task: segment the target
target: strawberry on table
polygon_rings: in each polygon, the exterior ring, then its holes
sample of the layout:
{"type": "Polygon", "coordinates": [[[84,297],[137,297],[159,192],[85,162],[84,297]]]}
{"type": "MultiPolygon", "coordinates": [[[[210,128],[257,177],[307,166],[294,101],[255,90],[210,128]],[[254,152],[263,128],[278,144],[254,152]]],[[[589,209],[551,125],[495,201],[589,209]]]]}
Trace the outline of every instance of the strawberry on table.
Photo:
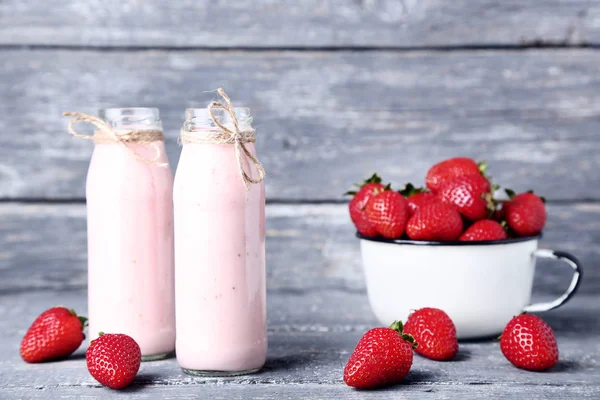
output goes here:
{"type": "Polygon", "coordinates": [[[78,349],[85,337],[83,330],[87,319],[84,317],[78,317],[75,312],[64,307],[54,307],[43,312],[32,324],[21,341],[20,350],[20,354],[23,360],[30,363],[34,363],[67,357],[78,349]]]}
{"type": "Polygon", "coordinates": [[[475,221],[487,218],[495,209],[491,200],[491,186],[488,180],[481,174],[476,175],[466,175],[460,176],[448,181],[443,185],[438,193],[439,198],[442,202],[455,205],[463,216],[471,221],[475,221]]]}
{"type": "Polygon", "coordinates": [[[92,341],[86,353],[86,360],[88,371],[97,381],[106,386],[113,389],[121,389],[130,385],[133,381],[139,369],[141,361],[141,351],[139,346],[134,339],[127,335],[123,334],[106,334],[100,333],[99,337],[92,341]]]}
{"type": "Polygon", "coordinates": [[[444,241],[457,240],[461,234],[463,227],[462,219],[455,206],[448,204],[440,203],[436,203],[421,208],[410,218],[407,224],[406,231],[409,238],[413,240],[444,241]]]}
{"type": "Polygon", "coordinates": [[[511,198],[508,202],[504,203],[503,208],[506,221],[512,230],[519,236],[533,236],[537,235],[543,230],[546,221],[547,215],[543,199],[531,192],[527,192],[516,195],[511,191],[507,189],[507,193],[511,198]]]}
{"type": "Polygon", "coordinates": [[[443,311],[439,309],[426,307],[415,311],[410,314],[404,327],[404,332],[413,336],[419,345],[415,350],[417,353],[428,358],[441,361],[450,360],[457,354],[459,346],[457,338],[455,325],[448,315],[443,311]]]}
{"type": "Polygon", "coordinates": [[[417,347],[413,337],[404,333],[401,321],[396,321],[388,328],[383,327],[372,329],[365,333],[359,341],[344,370],[344,381],[347,385],[360,389],[371,389],[391,385],[402,381],[411,368],[413,359],[413,348],[417,347]]]}
{"type": "Polygon", "coordinates": [[[460,241],[479,241],[500,240],[507,239],[508,236],[506,231],[502,225],[496,221],[492,220],[480,220],[471,225],[459,238],[460,241]]]}
{"type": "Polygon", "coordinates": [[[559,354],[556,339],[552,328],[538,316],[527,314],[522,314],[515,317],[508,323],[503,332],[500,341],[501,350],[505,357],[515,366],[522,369],[537,371],[546,370],[553,367],[558,362],[559,354]]]}
{"type": "Polygon", "coordinates": [[[473,159],[465,157],[456,157],[439,162],[431,167],[427,173],[426,178],[426,185],[431,191],[435,192],[439,191],[446,182],[460,176],[469,175],[481,175],[487,169],[487,165],[482,162],[478,164],[473,159]]]}
{"type": "Polygon", "coordinates": [[[393,239],[399,238],[404,234],[408,215],[408,207],[405,199],[400,193],[390,190],[385,190],[372,197],[365,208],[365,212],[368,221],[378,234],[386,238],[393,239]]]}
{"type": "Polygon", "coordinates": [[[348,195],[353,195],[353,197],[349,203],[349,210],[351,219],[360,234],[367,236],[377,236],[377,232],[369,223],[365,214],[364,210],[371,197],[385,189],[385,186],[381,183],[382,179],[376,174],[374,174],[359,186],[358,192],[352,191],[347,192],[348,195]]]}

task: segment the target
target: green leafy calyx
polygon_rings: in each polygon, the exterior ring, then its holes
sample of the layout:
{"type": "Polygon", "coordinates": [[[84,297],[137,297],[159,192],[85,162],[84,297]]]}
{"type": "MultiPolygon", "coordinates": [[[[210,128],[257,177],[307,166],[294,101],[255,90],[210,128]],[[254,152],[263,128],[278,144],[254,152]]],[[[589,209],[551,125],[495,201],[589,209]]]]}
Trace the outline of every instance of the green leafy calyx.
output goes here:
{"type": "Polygon", "coordinates": [[[365,180],[362,186],[366,185],[367,184],[374,183],[378,184],[382,183],[382,178],[376,173],[374,173],[371,177],[365,180]]]}
{"type": "Polygon", "coordinates": [[[426,189],[421,187],[416,187],[411,183],[407,183],[402,190],[398,192],[407,198],[416,194],[426,192],[426,189]]]}
{"type": "Polygon", "coordinates": [[[403,324],[401,320],[397,320],[399,321],[395,321],[390,325],[390,329],[392,329],[396,331],[401,334],[403,333],[403,328],[404,330],[403,324]]]}
{"type": "Polygon", "coordinates": [[[489,167],[486,161],[484,160],[482,160],[478,162],[479,171],[480,171],[482,175],[486,176],[486,171],[487,171],[489,167]]]}
{"type": "Polygon", "coordinates": [[[492,193],[483,193],[482,196],[486,203],[486,208],[489,213],[490,218],[496,210],[497,205],[492,193]]]}
{"type": "MultiPolygon", "coordinates": [[[[359,188],[359,189],[368,184],[381,184],[382,180],[382,178],[376,173],[374,173],[371,177],[367,178],[363,183],[356,183],[353,185],[359,188]]],[[[344,195],[349,195],[354,196],[359,192],[356,190],[350,190],[346,192],[345,191],[344,195]]]]}
{"type": "Polygon", "coordinates": [[[417,348],[418,347],[418,343],[417,343],[412,335],[404,333],[403,331],[404,327],[402,321],[398,320],[399,321],[395,321],[390,325],[390,329],[392,329],[396,331],[401,335],[402,339],[410,343],[413,349],[417,348]]]}
{"type": "Polygon", "coordinates": [[[78,316],[78,318],[82,325],[82,329],[84,329],[88,324],[88,318],[87,318],[83,316],[78,316]]]}
{"type": "Polygon", "coordinates": [[[78,316],[74,309],[69,309],[69,312],[74,316],[78,318],[82,326],[82,330],[86,327],[89,319],[83,316],[78,316]]]}

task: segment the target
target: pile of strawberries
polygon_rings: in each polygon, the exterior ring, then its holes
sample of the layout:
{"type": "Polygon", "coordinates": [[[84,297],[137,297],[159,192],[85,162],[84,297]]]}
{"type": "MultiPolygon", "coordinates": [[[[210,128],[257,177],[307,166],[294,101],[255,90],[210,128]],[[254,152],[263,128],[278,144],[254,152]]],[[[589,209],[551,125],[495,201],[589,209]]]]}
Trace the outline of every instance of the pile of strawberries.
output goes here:
{"type": "MultiPolygon", "coordinates": [[[[396,321],[388,328],[374,328],[365,333],[359,341],[344,370],[344,380],[347,385],[360,389],[372,389],[387,386],[401,382],[411,369],[413,361],[413,350],[420,355],[436,361],[446,361],[454,358],[459,349],[454,323],[446,313],[439,309],[426,307],[412,312],[404,326],[400,321],[396,321]]],[[[534,371],[542,371],[553,367],[558,361],[559,356],[556,338],[550,326],[538,316],[522,314],[513,318],[506,326],[500,339],[500,349],[508,361],[518,368],[534,371]]]]}
{"type": "Polygon", "coordinates": [[[485,174],[487,167],[484,163],[477,163],[472,158],[458,157],[441,161],[430,168],[425,179],[426,188],[417,188],[408,183],[401,191],[393,191],[390,184],[384,185],[377,173],[360,185],[358,191],[347,192],[354,196],[349,204],[350,216],[358,232],[363,236],[374,237],[378,236],[390,239],[406,239],[426,241],[478,241],[501,240],[513,237],[537,236],[543,229],[546,221],[546,211],[543,198],[539,197],[530,191],[516,194],[511,189],[506,189],[509,200],[499,200],[494,198],[494,192],[499,189],[498,185],[493,185],[485,174]]]}
{"type": "MultiPolygon", "coordinates": [[[[32,324],[23,338],[20,347],[20,353],[23,360],[30,363],[36,363],[66,358],[78,349],[85,338],[83,331],[87,322],[87,318],[78,316],[75,312],[64,307],[54,307],[43,312],[32,324]]],[[[100,333],[100,337],[92,341],[86,353],[86,362],[89,373],[99,382],[112,389],[123,389],[132,383],[139,369],[141,361],[141,351],[139,346],[131,336],[120,334],[106,334],[100,333]]]]}

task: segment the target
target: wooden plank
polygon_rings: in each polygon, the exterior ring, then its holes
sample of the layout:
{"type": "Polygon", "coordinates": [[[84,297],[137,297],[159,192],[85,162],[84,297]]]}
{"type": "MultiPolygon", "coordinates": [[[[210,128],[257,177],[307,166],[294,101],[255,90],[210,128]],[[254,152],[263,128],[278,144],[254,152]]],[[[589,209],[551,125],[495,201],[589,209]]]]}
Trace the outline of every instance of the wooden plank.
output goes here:
{"type": "Polygon", "coordinates": [[[368,392],[355,390],[339,385],[318,384],[298,385],[277,384],[271,385],[253,385],[223,386],[219,385],[159,386],[141,383],[128,389],[118,392],[103,388],[72,387],[26,388],[0,388],[0,396],[5,400],[58,398],[65,399],[121,399],[125,396],[131,400],[153,398],[165,400],[207,398],[218,400],[236,400],[259,399],[264,400],[325,399],[336,399],[341,398],[350,400],[367,399],[392,399],[402,400],[419,398],[424,400],[441,399],[451,399],[478,400],[485,397],[501,400],[516,399],[526,396],[530,400],[596,399],[600,394],[600,390],[595,386],[581,386],[573,385],[565,387],[550,385],[516,385],[462,384],[446,385],[420,385],[404,384],[381,390],[368,392]]]}
{"type": "Polygon", "coordinates": [[[46,399],[50,398],[73,399],[121,399],[125,396],[131,400],[153,398],[168,400],[177,399],[195,399],[200,397],[218,400],[245,400],[250,399],[273,400],[316,399],[336,399],[341,398],[350,400],[365,399],[394,399],[401,400],[418,398],[423,400],[442,399],[451,399],[478,400],[485,397],[501,400],[515,399],[524,396],[531,400],[597,399],[600,393],[597,387],[581,386],[574,385],[565,387],[549,385],[542,386],[512,385],[467,384],[443,385],[438,387],[429,385],[400,385],[382,390],[367,392],[354,390],[340,385],[317,384],[297,385],[276,384],[272,385],[247,385],[233,386],[207,385],[175,386],[157,386],[141,383],[128,389],[118,392],[107,389],[79,387],[21,388],[0,388],[0,396],[5,400],[24,399],[46,399]]]}
{"type": "Polygon", "coordinates": [[[232,2],[146,0],[142,1],[58,0],[50,8],[41,0],[34,1],[4,0],[0,5],[0,44],[111,46],[300,47],[368,46],[373,47],[474,46],[536,44],[596,44],[600,42],[600,10],[595,0],[506,0],[500,4],[493,0],[471,1],[417,0],[306,0],[299,2],[292,0],[274,0],[257,2],[250,0],[232,2]]]}
{"type": "MultiPolygon", "coordinates": [[[[596,335],[600,322],[596,317],[600,309],[597,294],[577,297],[565,308],[543,315],[556,332],[560,351],[560,362],[551,372],[543,374],[527,372],[514,368],[504,358],[496,341],[462,342],[458,358],[455,362],[440,363],[416,356],[412,369],[404,384],[370,394],[355,391],[343,385],[341,377],[344,365],[361,335],[377,323],[366,309],[368,305],[364,293],[345,293],[342,300],[336,293],[326,290],[299,295],[276,293],[269,298],[269,351],[267,364],[261,374],[225,379],[202,379],[183,374],[174,360],[144,363],[133,387],[125,393],[131,398],[195,398],[199,396],[210,398],[299,398],[388,398],[394,395],[429,399],[450,398],[481,398],[483,393],[499,398],[529,398],[533,399],[558,398],[596,398],[600,393],[600,346],[596,335]]],[[[67,360],[48,364],[26,364],[21,360],[17,351],[20,339],[30,323],[40,311],[52,305],[63,304],[79,309],[85,309],[85,291],[40,291],[3,296],[0,305],[0,333],[4,339],[0,343],[0,395],[3,399],[24,398],[82,398],[99,396],[112,399],[116,392],[101,388],[86,371],[84,358],[85,345],[67,360]]]]}
{"type": "Polygon", "coordinates": [[[553,200],[600,199],[600,149],[600,101],[597,94],[600,90],[600,52],[589,50],[462,52],[322,52],[166,51],[128,51],[0,50],[0,130],[0,198],[83,198],[86,171],[92,146],[89,142],[72,138],[66,131],[67,120],[60,115],[63,110],[94,112],[96,107],[137,105],[160,106],[168,140],[168,155],[175,166],[180,152],[176,139],[186,106],[205,106],[215,94],[202,92],[223,85],[237,104],[249,105],[255,113],[259,138],[258,150],[268,172],[267,191],[270,200],[339,200],[350,184],[376,171],[399,186],[410,180],[420,184],[430,164],[449,156],[466,155],[489,160],[497,182],[521,190],[533,188],[553,200]]]}
{"type": "MultiPolygon", "coordinates": [[[[344,293],[364,293],[365,288],[358,243],[344,204],[334,205],[271,205],[267,207],[267,232],[268,288],[274,292],[312,293],[324,290],[340,291],[344,293]]],[[[39,205],[1,204],[0,212],[0,295],[46,289],[61,290],[85,289],[87,281],[85,205],[39,205]]],[[[541,246],[573,252],[583,263],[585,268],[584,282],[581,288],[582,293],[597,293],[600,289],[600,272],[597,261],[600,257],[600,250],[597,245],[600,240],[600,203],[568,205],[548,205],[549,220],[541,246]]],[[[560,294],[568,285],[572,272],[560,263],[540,259],[534,292],[548,296],[560,294]]]]}

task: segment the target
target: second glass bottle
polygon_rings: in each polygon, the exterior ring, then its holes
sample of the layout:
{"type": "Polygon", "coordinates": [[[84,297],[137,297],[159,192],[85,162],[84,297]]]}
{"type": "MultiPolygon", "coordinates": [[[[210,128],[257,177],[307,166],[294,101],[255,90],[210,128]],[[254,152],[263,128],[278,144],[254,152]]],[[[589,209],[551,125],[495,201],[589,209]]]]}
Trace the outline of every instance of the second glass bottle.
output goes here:
{"type": "MultiPolygon", "coordinates": [[[[174,187],[176,311],[177,336],[176,345],[177,360],[186,373],[207,376],[229,376],[255,372],[264,365],[267,351],[266,318],[265,239],[265,194],[263,182],[252,184],[246,189],[240,175],[238,156],[233,144],[189,143],[183,140],[183,148],[176,173],[174,187]]],[[[204,135],[221,131],[210,116],[208,109],[187,109],[183,132],[201,142],[204,135]]],[[[240,130],[251,130],[252,117],[248,108],[235,108],[240,130]]],[[[233,130],[234,126],[231,115],[221,108],[214,108],[214,117],[223,125],[233,130]]],[[[249,176],[255,180],[258,174],[250,161],[244,157],[242,165],[249,176]]],[[[245,147],[255,156],[254,143],[245,143],[245,147]]]]}

